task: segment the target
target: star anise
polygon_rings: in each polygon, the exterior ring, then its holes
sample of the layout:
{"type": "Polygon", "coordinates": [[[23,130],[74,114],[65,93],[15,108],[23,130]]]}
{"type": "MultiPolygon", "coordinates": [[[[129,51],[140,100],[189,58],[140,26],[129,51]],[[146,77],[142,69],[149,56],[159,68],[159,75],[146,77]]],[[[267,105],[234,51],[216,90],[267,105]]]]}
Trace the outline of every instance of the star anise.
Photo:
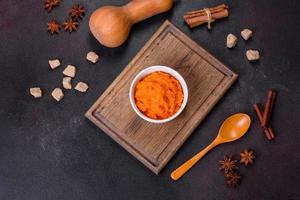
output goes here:
{"type": "Polygon", "coordinates": [[[85,14],[85,10],[83,6],[76,4],[78,5],[73,5],[73,6],[70,11],[70,16],[74,19],[82,19],[85,14]]]}
{"type": "Polygon", "coordinates": [[[60,1],[61,0],[44,0],[44,6],[47,11],[50,12],[54,7],[59,5],[60,1]]]}
{"type": "Polygon", "coordinates": [[[250,151],[246,149],[247,150],[243,150],[245,151],[240,153],[241,160],[240,158],[240,163],[242,163],[247,166],[248,164],[252,164],[254,161],[255,155],[254,157],[253,151],[250,151]]]}
{"type": "Polygon", "coordinates": [[[47,23],[47,32],[48,30],[51,34],[58,33],[60,30],[61,26],[58,22],[57,24],[57,21],[53,20],[47,23]]]}
{"type": "Polygon", "coordinates": [[[76,30],[78,26],[78,22],[74,21],[72,18],[68,18],[70,19],[67,19],[63,25],[64,26],[64,30],[66,31],[73,32],[71,31],[76,31],[76,30]]]}
{"type": "Polygon", "coordinates": [[[235,187],[236,186],[237,186],[241,177],[235,172],[229,172],[229,173],[225,175],[226,179],[226,181],[227,185],[235,187]]]}
{"type": "Polygon", "coordinates": [[[237,160],[232,160],[231,156],[224,156],[224,159],[219,161],[220,167],[219,169],[222,170],[224,170],[225,175],[226,174],[233,171],[234,169],[238,169],[238,167],[236,165],[237,160]]]}

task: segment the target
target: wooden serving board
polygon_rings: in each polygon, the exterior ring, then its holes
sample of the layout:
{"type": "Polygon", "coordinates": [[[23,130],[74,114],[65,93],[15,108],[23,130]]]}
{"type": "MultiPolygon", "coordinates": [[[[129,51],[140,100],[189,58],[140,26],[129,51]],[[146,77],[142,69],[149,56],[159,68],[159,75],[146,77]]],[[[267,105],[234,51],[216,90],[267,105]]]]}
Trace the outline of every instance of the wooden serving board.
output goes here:
{"type": "Polygon", "coordinates": [[[94,123],[108,135],[149,168],[155,173],[158,174],[204,118],[233,83],[237,79],[237,75],[229,69],[205,50],[198,45],[168,21],[166,21],[120,74],[87,112],[85,116],[94,123]],[[135,113],[130,104],[129,97],[129,90],[131,82],[137,73],[143,69],[153,65],[161,65],[168,66],[175,69],[183,76],[187,83],[189,91],[189,101],[183,113],[174,120],[165,124],[155,124],[147,122],[142,119],[135,113]]]}

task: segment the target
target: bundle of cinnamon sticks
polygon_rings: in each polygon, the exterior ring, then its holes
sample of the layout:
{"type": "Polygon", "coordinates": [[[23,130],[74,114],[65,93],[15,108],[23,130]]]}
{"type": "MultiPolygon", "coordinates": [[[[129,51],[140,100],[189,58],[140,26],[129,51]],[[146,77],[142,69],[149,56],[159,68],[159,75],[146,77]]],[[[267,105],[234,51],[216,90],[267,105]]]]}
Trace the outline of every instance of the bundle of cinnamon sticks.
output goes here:
{"type": "Polygon", "coordinates": [[[265,106],[265,110],[263,111],[261,106],[259,105],[261,104],[254,104],[254,109],[259,120],[262,128],[268,140],[271,140],[275,138],[275,136],[272,128],[269,122],[270,120],[271,113],[274,106],[275,99],[276,95],[276,92],[271,90],[269,90],[266,103],[265,106]]]}
{"type": "Polygon", "coordinates": [[[184,16],[184,19],[190,28],[193,28],[202,24],[207,23],[208,23],[208,28],[211,29],[211,25],[209,25],[217,19],[219,19],[227,17],[229,14],[228,10],[228,6],[224,4],[222,4],[215,7],[210,8],[206,8],[194,11],[187,12],[184,16]]]}

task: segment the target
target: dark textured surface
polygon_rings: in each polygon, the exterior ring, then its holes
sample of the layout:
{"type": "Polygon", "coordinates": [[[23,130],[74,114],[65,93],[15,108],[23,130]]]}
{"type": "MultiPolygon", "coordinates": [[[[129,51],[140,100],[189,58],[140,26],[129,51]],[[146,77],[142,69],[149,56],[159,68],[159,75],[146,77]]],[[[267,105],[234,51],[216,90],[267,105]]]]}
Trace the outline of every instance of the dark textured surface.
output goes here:
{"type": "Polygon", "coordinates": [[[227,1],[230,8],[230,18],[215,23],[211,33],[203,26],[190,31],[181,19],[184,12],[197,8],[215,5],[224,1],[209,1],[183,0],[177,2],[172,12],[156,16],[133,27],[129,40],[120,48],[108,49],[101,46],[90,35],[88,29],[88,17],[95,8],[107,4],[123,4],[125,1],[63,1],[59,7],[49,14],[43,9],[42,1],[32,0],[0,0],[0,83],[1,87],[0,112],[0,200],[77,199],[162,199],[300,199],[300,156],[299,149],[300,135],[299,120],[300,84],[299,51],[300,41],[299,37],[300,5],[297,0],[283,1],[227,1]],[[127,64],[162,23],[167,18],[241,76],[239,80],[218,104],[171,161],[160,175],[156,176],[85,118],[84,113],[127,64]],[[254,118],[251,129],[245,137],[237,142],[220,146],[211,152],[181,180],[175,183],[170,180],[169,175],[171,171],[196,152],[208,144],[215,136],[221,122],[229,115],[238,112],[247,112],[254,118]],[[240,168],[243,178],[240,186],[235,189],[227,187],[217,164],[224,154],[237,154],[245,148],[252,148],[258,156],[253,166],[240,168]],[[59,104],[53,101],[50,94],[54,87],[61,85],[63,67],[53,71],[49,70],[47,59],[59,57],[63,66],[74,64],[79,68],[74,83],[80,80],[89,82],[90,88],[87,94],[79,94],[74,91],[67,91],[64,99],[59,104]],[[272,123],[277,136],[276,141],[268,142],[262,132],[252,110],[252,103],[257,102],[264,102],[268,88],[275,88],[279,93],[272,119],[272,123]],[[59,35],[51,36],[45,31],[45,23],[52,18],[62,21],[66,18],[69,9],[73,3],[80,3],[86,7],[87,13],[77,33],[69,34],[62,31],[59,35]],[[226,49],[225,44],[226,35],[231,32],[238,35],[241,30],[248,27],[254,30],[254,36],[250,41],[246,42],[239,38],[238,46],[231,50],[226,49]],[[245,58],[245,49],[256,48],[262,51],[262,59],[257,63],[251,64],[245,58]],[[101,60],[96,65],[92,65],[85,60],[85,55],[91,49],[101,54],[101,60]],[[28,89],[34,86],[41,86],[45,93],[42,99],[35,100],[28,93],[28,89]]]}

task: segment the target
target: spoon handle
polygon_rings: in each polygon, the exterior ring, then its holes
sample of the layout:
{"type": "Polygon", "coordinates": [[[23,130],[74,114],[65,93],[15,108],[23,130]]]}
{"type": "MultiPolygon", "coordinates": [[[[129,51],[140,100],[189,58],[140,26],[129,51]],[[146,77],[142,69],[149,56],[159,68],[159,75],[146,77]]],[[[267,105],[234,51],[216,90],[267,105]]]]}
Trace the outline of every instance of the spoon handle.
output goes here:
{"type": "Polygon", "coordinates": [[[190,159],[184,163],[179,167],[171,173],[171,178],[176,181],[177,180],[182,176],[191,168],[209,151],[213,148],[218,145],[218,142],[215,140],[209,145],[201,151],[199,152],[190,159]]]}

